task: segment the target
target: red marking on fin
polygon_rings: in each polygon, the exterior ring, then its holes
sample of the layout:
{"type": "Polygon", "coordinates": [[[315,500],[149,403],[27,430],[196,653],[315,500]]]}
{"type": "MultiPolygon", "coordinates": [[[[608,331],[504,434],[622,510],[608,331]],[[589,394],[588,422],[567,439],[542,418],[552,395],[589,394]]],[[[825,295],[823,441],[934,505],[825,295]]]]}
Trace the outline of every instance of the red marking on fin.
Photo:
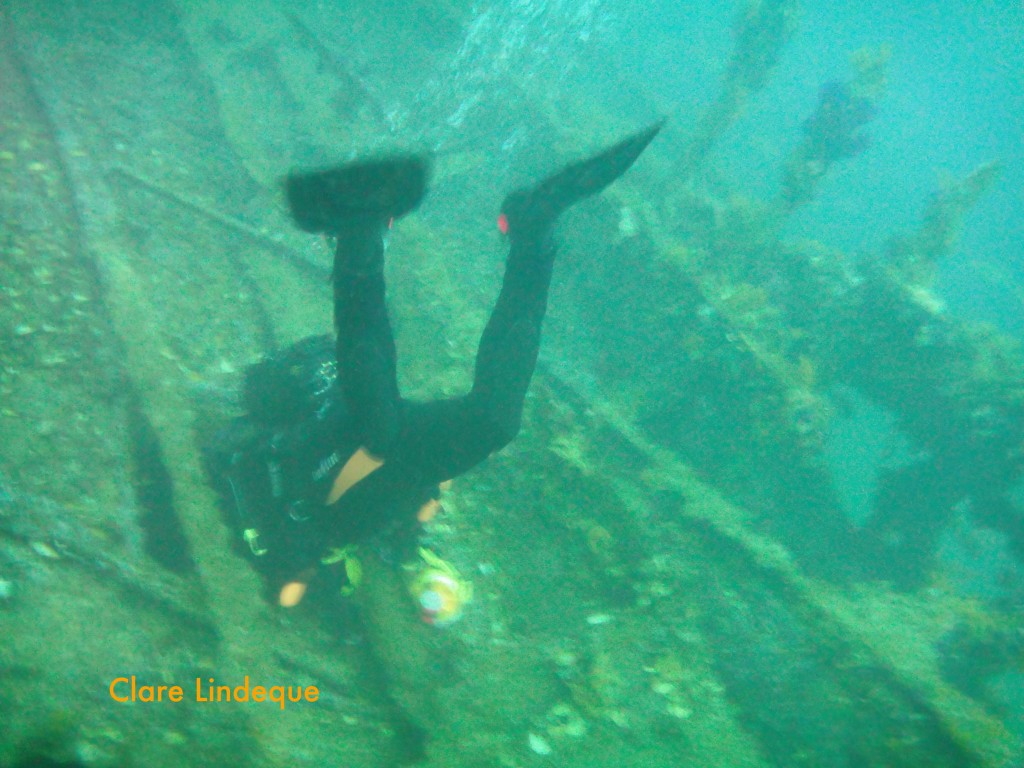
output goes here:
{"type": "Polygon", "coordinates": [[[497,220],[497,226],[499,230],[502,234],[508,234],[509,228],[509,223],[506,214],[501,213],[497,220]]]}

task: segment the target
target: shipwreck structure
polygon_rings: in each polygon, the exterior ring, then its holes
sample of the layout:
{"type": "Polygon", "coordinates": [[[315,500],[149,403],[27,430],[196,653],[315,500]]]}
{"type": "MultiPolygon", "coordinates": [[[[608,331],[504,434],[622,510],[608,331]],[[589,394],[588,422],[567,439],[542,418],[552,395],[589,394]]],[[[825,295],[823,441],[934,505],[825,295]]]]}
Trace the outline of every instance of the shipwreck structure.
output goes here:
{"type": "MultiPolygon", "coordinates": [[[[976,649],[1000,670],[1020,668],[1020,587],[984,596],[962,591],[935,560],[942,533],[955,524],[996,529],[1010,556],[1024,550],[1021,517],[1012,495],[1024,458],[1024,359],[1010,338],[950,318],[929,290],[933,265],[953,244],[959,223],[998,172],[990,165],[937,193],[923,221],[894,236],[889,251],[858,263],[818,242],[789,243],[780,235],[787,216],[812,197],[832,166],[859,153],[884,83],[884,50],[856,56],[849,82],[827,84],[782,175],[777,200],[722,199],[702,184],[709,151],[768,77],[794,25],[786,0],[747,3],[736,22],[736,49],[718,100],[695,126],[677,127],[634,175],[572,216],[554,316],[519,441],[453,486],[429,536],[475,585],[474,604],[459,624],[440,632],[416,621],[399,570],[368,555],[360,590],[336,605],[284,613],[264,603],[257,575],[238,553],[201,466],[201,445],[214,424],[233,415],[240,372],[263,353],[312,333],[330,332],[329,251],[292,230],[277,199],[276,181],[287,168],[402,144],[437,151],[437,198],[393,236],[389,265],[405,392],[431,397],[461,391],[500,274],[501,244],[481,223],[478,200],[499,200],[522,146],[560,136],[527,172],[579,155],[575,130],[577,113],[616,136],[624,126],[582,91],[558,103],[528,78],[513,93],[494,62],[514,60],[548,16],[498,4],[474,18],[465,2],[422,5],[423,23],[452,45],[448,70],[416,29],[386,29],[371,11],[268,3],[8,3],[0,13],[0,593],[0,762],[14,764],[32,754],[96,765],[527,766],[549,754],[560,766],[928,766],[1008,768],[1024,759],[1019,716],[956,661],[976,649]],[[827,432],[848,398],[892,413],[913,454],[882,473],[873,514],[862,526],[849,521],[822,454],[827,432]],[[156,685],[210,678],[319,687],[319,701],[290,707],[122,704],[107,693],[113,679],[132,675],[156,685]],[[396,55],[372,73],[345,46],[388,46],[396,55]],[[416,90],[387,70],[421,66],[447,73],[416,90]],[[500,114],[479,98],[502,81],[500,114]]],[[[579,37],[591,29],[582,10],[570,19],[579,37]]]]}

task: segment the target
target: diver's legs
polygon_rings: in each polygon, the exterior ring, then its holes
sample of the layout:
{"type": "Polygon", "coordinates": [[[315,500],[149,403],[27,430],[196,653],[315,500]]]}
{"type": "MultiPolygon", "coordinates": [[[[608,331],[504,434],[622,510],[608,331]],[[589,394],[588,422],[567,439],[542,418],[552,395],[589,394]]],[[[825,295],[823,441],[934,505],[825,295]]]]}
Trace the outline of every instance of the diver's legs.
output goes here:
{"type": "Polygon", "coordinates": [[[337,333],[336,352],[338,364],[338,378],[348,410],[355,422],[361,444],[373,455],[383,458],[387,456],[396,434],[399,397],[396,370],[396,349],[385,302],[384,257],[382,234],[384,223],[369,216],[336,224],[337,246],[333,269],[334,316],[337,333]]]}
{"type": "Polygon", "coordinates": [[[490,414],[490,426],[499,445],[491,450],[496,450],[511,441],[519,429],[525,397],[536,366],[539,350],[543,319],[545,314],[556,252],[549,229],[532,233],[529,239],[513,239],[507,261],[503,285],[491,316],[481,338],[475,364],[475,376],[470,398],[481,400],[490,414]]]}
{"type": "Polygon", "coordinates": [[[502,211],[505,216],[511,243],[502,290],[481,339],[476,360],[474,385],[469,397],[482,399],[491,410],[491,426],[496,428],[497,449],[508,443],[518,432],[526,393],[536,365],[543,321],[556,252],[552,239],[552,231],[559,215],[577,202],[601,191],[629,168],[660,130],[660,122],[630,136],[595,156],[567,167],[533,188],[512,193],[503,203],[502,211]]]}
{"type": "Polygon", "coordinates": [[[560,214],[581,200],[600,192],[629,168],[661,129],[660,122],[630,136],[595,156],[571,165],[532,188],[511,193],[502,205],[511,243],[502,290],[481,339],[476,361],[474,385],[470,396],[485,400],[493,413],[492,424],[498,427],[500,447],[510,441],[518,431],[526,393],[535,368],[555,255],[551,232],[560,214]]]}
{"type": "Polygon", "coordinates": [[[394,440],[397,422],[398,395],[395,346],[385,304],[382,231],[388,220],[408,213],[418,205],[424,193],[430,163],[418,156],[400,156],[352,163],[332,169],[289,175],[285,180],[285,191],[295,223],[306,232],[322,232],[338,237],[333,276],[335,324],[338,336],[336,348],[339,380],[349,412],[353,415],[365,451],[383,458],[394,440]]]}
{"type": "Polygon", "coordinates": [[[448,401],[410,406],[403,418],[402,434],[396,445],[396,459],[417,470],[425,480],[436,482],[461,474],[510,442],[519,430],[525,396],[535,369],[555,256],[552,233],[557,217],[577,201],[599,192],[630,167],[660,129],[660,123],[631,136],[590,159],[569,166],[533,188],[512,193],[503,203],[502,212],[506,217],[511,244],[502,289],[478,347],[473,388],[467,396],[448,401]]]}
{"type": "Polygon", "coordinates": [[[477,356],[474,384],[470,393],[462,397],[426,403],[407,403],[403,411],[401,432],[394,445],[393,461],[415,472],[424,483],[438,483],[464,473],[510,442],[518,433],[526,394],[536,363],[555,252],[548,235],[529,246],[521,242],[513,244],[509,254],[503,286],[494,310],[483,334],[477,356]]]}

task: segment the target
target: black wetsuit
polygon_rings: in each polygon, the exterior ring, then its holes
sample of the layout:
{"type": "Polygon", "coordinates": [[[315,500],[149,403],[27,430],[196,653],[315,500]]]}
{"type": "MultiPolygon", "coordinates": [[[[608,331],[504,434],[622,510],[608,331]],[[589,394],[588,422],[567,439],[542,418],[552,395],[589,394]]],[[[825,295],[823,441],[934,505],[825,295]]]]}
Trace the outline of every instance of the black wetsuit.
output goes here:
{"type": "MultiPolygon", "coordinates": [[[[297,223],[305,230],[327,232],[337,238],[333,277],[337,376],[325,354],[325,339],[308,340],[249,374],[258,393],[282,368],[305,369],[313,391],[296,409],[274,407],[254,430],[251,418],[235,425],[253,431],[249,444],[260,449],[230,452],[232,465],[267,474],[271,481],[263,483],[291,518],[310,525],[301,542],[283,531],[294,566],[306,566],[326,545],[358,540],[383,529],[415,527],[416,510],[437,493],[438,484],[464,473],[510,442],[519,430],[526,392],[535,368],[555,254],[551,233],[559,214],[580,199],[600,191],[631,165],[660,129],[660,123],[630,137],[593,158],[570,166],[533,188],[510,194],[502,208],[511,242],[502,289],[479,345],[472,388],[467,395],[446,400],[414,403],[398,394],[395,345],[385,303],[383,232],[390,217],[403,214],[418,204],[426,174],[415,158],[371,163],[288,179],[289,197],[297,223]],[[323,504],[340,467],[360,446],[385,462],[328,507],[323,504]]],[[[230,492],[245,505],[254,493],[237,488],[233,479],[230,492]]],[[[250,414],[261,409],[258,396],[249,398],[250,414]]]]}

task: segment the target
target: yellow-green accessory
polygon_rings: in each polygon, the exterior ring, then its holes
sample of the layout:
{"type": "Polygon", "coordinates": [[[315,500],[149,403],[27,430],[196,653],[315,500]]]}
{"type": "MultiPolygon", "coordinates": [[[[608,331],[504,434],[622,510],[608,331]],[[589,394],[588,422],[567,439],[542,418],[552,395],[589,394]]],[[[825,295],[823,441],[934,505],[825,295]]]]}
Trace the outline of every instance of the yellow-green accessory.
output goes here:
{"type": "Polygon", "coordinates": [[[264,556],[269,550],[260,544],[260,532],[255,528],[248,528],[243,531],[243,538],[249,546],[251,551],[254,556],[264,556]]]}
{"type": "Polygon", "coordinates": [[[348,596],[355,592],[362,582],[363,570],[361,562],[357,556],[358,548],[354,545],[348,545],[341,548],[333,548],[321,558],[321,564],[326,566],[343,563],[347,583],[340,588],[341,595],[348,596]]]}
{"type": "Polygon", "coordinates": [[[422,562],[419,566],[419,571],[410,584],[410,592],[421,609],[421,617],[426,623],[436,626],[446,626],[456,621],[461,617],[463,609],[472,598],[473,591],[471,583],[463,579],[454,567],[427,548],[419,548],[418,552],[422,562]]]}

